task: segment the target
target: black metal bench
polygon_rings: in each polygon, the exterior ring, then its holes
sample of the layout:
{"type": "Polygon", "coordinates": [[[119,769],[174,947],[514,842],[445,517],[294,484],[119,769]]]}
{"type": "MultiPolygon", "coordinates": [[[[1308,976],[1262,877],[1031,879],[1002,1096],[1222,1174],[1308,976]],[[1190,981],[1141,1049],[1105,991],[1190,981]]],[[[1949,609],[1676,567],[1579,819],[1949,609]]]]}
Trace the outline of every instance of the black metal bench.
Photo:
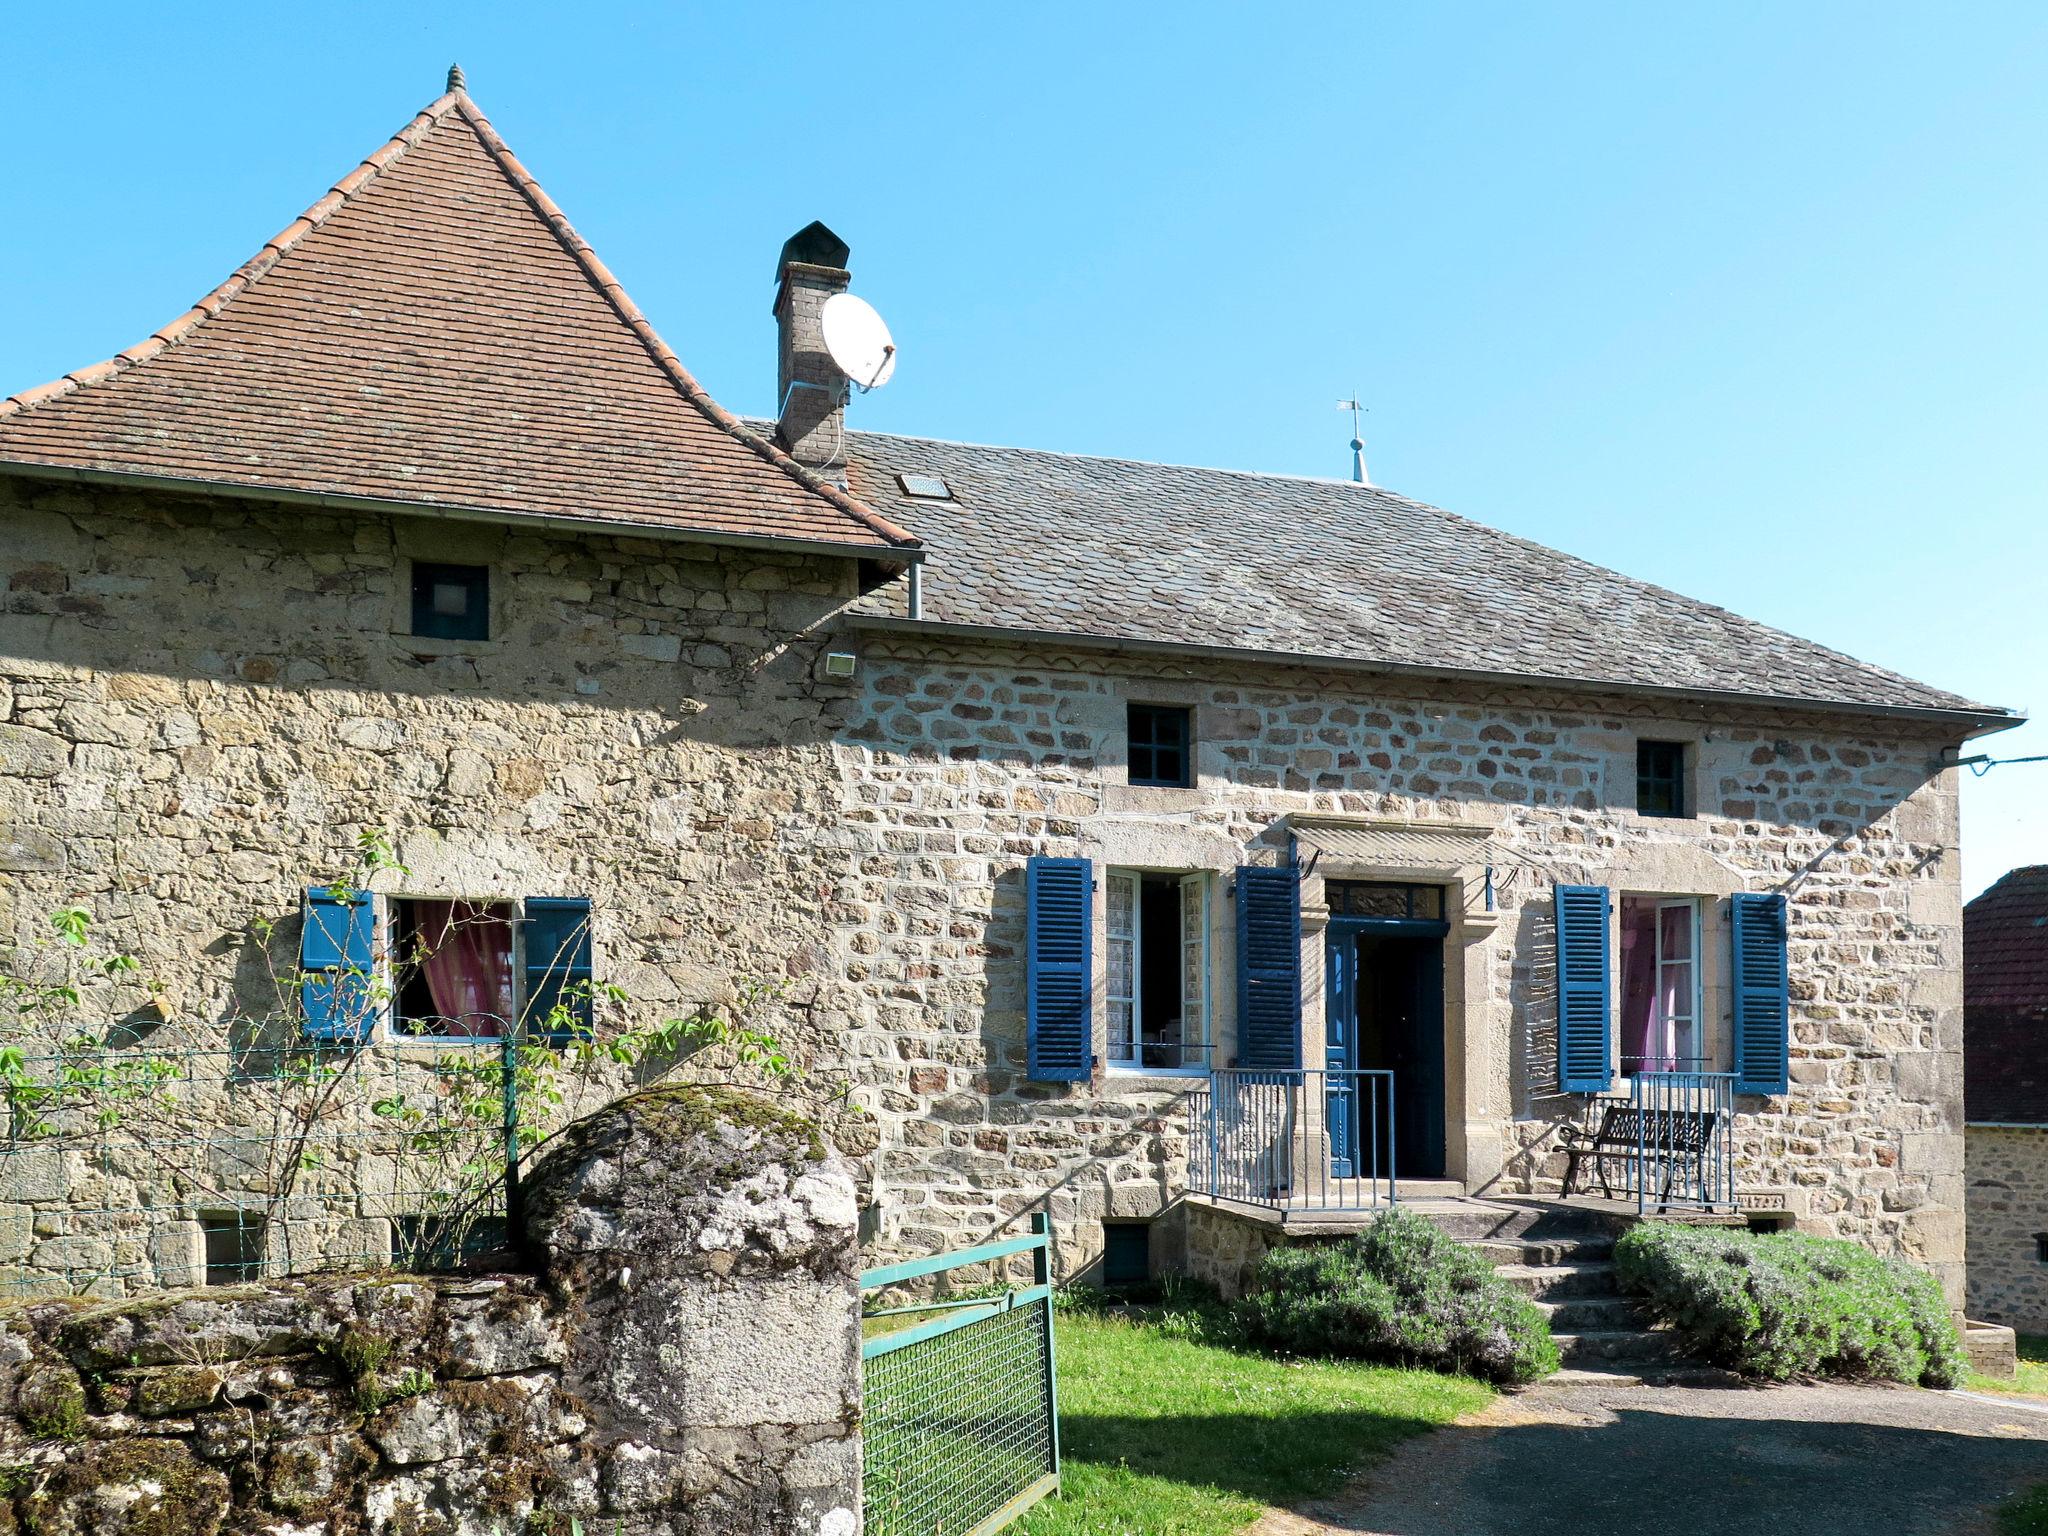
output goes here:
{"type": "Polygon", "coordinates": [[[1718,1117],[1716,1112],[1653,1107],[1618,1102],[1607,1105],[1597,1128],[1590,1133],[1579,1127],[1564,1126],[1559,1133],[1568,1158],[1562,1193],[1567,1199],[1573,1194],[1583,1160],[1591,1158],[1604,1198],[1614,1199],[1607,1167],[1608,1159],[1617,1156],[1633,1158],[1640,1152],[1645,1160],[1660,1167],[1663,1175],[1660,1202],[1669,1203],[1672,1187],[1683,1174],[1697,1177],[1710,1146],[1718,1117]]]}

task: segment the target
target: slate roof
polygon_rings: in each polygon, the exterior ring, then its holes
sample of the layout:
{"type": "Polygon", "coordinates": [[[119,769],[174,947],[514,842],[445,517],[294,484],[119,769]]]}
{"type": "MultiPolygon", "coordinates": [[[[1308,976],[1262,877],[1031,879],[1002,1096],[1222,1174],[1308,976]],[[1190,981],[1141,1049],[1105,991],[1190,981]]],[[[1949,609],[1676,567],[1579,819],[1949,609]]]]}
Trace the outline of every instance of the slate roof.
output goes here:
{"type": "Polygon", "coordinates": [[[2048,1124],[2048,864],[2015,869],[1967,905],[1964,912],[1965,1077],[1966,1118],[1972,1122],[2048,1124]]]}
{"type": "Polygon", "coordinates": [[[189,312],[127,352],[0,404],[0,465],[158,477],[752,539],[794,539],[866,553],[912,552],[913,537],[797,465],[709,398],[495,132],[451,71],[450,89],[189,312]]]}
{"type": "MultiPolygon", "coordinates": [[[[1188,467],[870,433],[851,433],[849,486],[868,506],[916,528],[928,551],[922,585],[923,618],[942,623],[1273,653],[1433,672],[1479,672],[1657,690],[1738,694],[1870,709],[1956,711],[1982,718],[2004,714],[1825,647],[1385,490],[1342,481],[1188,467]],[[940,475],[958,499],[940,502],[907,496],[898,475],[940,475]]],[[[878,593],[869,608],[885,614],[892,600],[878,593]]]]}

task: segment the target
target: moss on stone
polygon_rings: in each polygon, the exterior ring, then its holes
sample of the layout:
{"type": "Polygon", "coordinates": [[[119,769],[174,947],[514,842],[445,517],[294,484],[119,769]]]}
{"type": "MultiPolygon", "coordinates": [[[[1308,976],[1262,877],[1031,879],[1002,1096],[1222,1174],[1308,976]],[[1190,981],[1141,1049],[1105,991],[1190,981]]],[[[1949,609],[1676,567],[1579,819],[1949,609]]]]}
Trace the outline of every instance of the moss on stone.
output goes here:
{"type": "Polygon", "coordinates": [[[155,1371],[138,1379],[134,1394],[135,1411],[146,1417],[156,1417],[192,1411],[209,1406],[217,1399],[224,1383],[223,1373],[215,1368],[202,1366],[155,1371]]]}
{"type": "Polygon", "coordinates": [[[726,1124],[801,1144],[809,1161],[822,1161],[826,1155],[825,1142],[817,1122],[757,1095],[721,1086],[680,1083],[649,1090],[619,1102],[618,1109],[637,1113],[654,1131],[680,1139],[695,1135],[709,1135],[726,1124]]]}
{"type": "Polygon", "coordinates": [[[17,1416],[32,1436],[45,1439],[75,1440],[83,1435],[87,1414],[85,1386],[77,1373],[62,1365],[46,1364],[31,1371],[20,1384],[17,1400],[17,1416]]]}
{"type": "Polygon", "coordinates": [[[214,1536],[230,1505],[227,1477],[198,1463],[183,1442],[146,1436],[94,1444],[76,1459],[55,1470],[43,1486],[20,1501],[23,1527],[33,1530],[56,1524],[91,1530],[118,1531],[121,1536],[214,1536]],[[56,1519],[60,1506],[100,1498],[113,1491],[133,1491],[133,1497],[121,1501],[118,1523],[97,1522],[79,1510],[69,1522],[56,1519]]]}

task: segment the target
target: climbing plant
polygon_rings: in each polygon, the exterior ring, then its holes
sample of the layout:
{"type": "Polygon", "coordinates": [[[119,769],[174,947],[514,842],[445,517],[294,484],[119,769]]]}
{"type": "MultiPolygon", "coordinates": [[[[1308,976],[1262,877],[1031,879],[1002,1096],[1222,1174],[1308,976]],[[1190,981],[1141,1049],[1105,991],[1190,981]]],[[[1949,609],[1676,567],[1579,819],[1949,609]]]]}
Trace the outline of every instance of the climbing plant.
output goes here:
{"type": "MultiPolygon", "coordinates": [[[[416,933],[361,964],[311,971],[277,960],[280,918],[252,917],[242,937],[265,971],[263,1007],[234,1006],[200,1039],[181,1023],[137,958],[103,943],[88,909],[73,904],[50,914],[45,932],[0,961],[0,1086],[7,1114],[0,1157],[32,1150],[84,1152],[103,1180],[127,1180],[134,1209],[97,1212],[136,1220],[158,1210],[231,1209],[268,1235],[264,1266],[300,1270],[359,1255],[333,1252],[339,1212],[381,1202],[400,1263],[444,1263],[488,1240],[509,1164],[529,1157],[564,1126],[615,1095],[681,1070],[696,1080],[764,1086],[822,1119],[851,1110],[845,1078],[806,1071],[773,1030],[773,1018],[796,1004],[789,981],[740,978],[722,1002],[653,1018],[619,984],[585,978],[563,984],[492,1038],[411,1038],[393,1050],[373,1043],[407,984],[464,925],[454,919],[429,941],[416,933]],[[323,988],[331,1039],[306,1036],[308,984],[323,988]],[[128,1002],[155,1027],[105,1027],[128,1002]]],[[[342,901],[409,873],[380,832],[361,836],[349,869],[306,885],[342,901]]]]}

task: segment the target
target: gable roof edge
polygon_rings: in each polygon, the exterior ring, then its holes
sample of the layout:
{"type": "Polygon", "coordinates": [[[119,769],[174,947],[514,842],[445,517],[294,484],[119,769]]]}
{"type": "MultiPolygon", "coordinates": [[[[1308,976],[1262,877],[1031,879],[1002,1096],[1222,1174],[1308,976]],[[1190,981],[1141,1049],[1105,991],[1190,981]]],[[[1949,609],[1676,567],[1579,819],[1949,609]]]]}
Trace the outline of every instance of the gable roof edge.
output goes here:
{"type": "Polygon", "coordinates": [[[796,482],[893,544],[915,546],[920,542],[915,534],[879,514],[836,484],[806,468],[776,445],[748,429],[740,418],[713,399],[661,337],[592,248],[571,225],[565,214],[520,162],[466,91],[451,92],[452,102],[500,166],[519,189],[617,315],[679,391],[705,418],[796,482]]]}
{"type": "Polygon", "coordinates": [[[0,399],[0,421],[17,416],[144,363],[177,344],[245,292],[299,243],[451,114],[460,116],[584,275],[680,395],[708,421],[766,463],[907,558],[916,559],[922,544],[918,537],[806,467],[751,430],[709,395],[661,338],[593,250],[509,148],[460,84],[438,97],[193,306],[139,342],[109,358],[0,399]]]}
{"type": "Polygon", "coordinates": [[[427,106],[387,142],[359,164],[196,304],[137,344],[104,361],[67,372],[59,378],[0,400],[0,419],[29,410],[147,361],[181,340],[205,320],[211,319],[267,272],[305,236],[315,230],[373,178],[398,159],[456,106],[460,92],[448,91],[427,106]]]}

